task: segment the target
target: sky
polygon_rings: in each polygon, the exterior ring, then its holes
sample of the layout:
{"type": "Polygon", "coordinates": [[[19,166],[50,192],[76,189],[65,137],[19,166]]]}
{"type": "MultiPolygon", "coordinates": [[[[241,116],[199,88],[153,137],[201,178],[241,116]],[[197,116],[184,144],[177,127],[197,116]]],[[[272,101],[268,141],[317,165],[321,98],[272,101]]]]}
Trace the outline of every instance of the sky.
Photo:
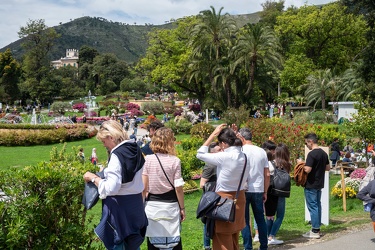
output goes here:
{"type": "MultiPolygon", "coordinates": [[[[18,34],[20,27],[26,26],[29,20],[44,19],[47,26],[50,27],[56,26],[60,23],[66,23],[70,21],[84,16],[97,17],[102,17],[108,20],[132,24],[136,23],[141,24],[150,23],[155,25],[162,24],[170,20],[192,15],[197,15],[200,11],[209,9],[212,5],[217,11],[222,7],[224,7],[222,14],[226,13],[233,14],[248,14],[263,10],[261,4],[267,0],[0,0],[0,14],[1,18],[0,27],[0,49],[19,39],[18,34]]],[[[285,0],[285,6],[288,7],[292,5],[299,7],[305,4],[310,5],[323,4],[335,1],[333,0],[285,0]]]]}

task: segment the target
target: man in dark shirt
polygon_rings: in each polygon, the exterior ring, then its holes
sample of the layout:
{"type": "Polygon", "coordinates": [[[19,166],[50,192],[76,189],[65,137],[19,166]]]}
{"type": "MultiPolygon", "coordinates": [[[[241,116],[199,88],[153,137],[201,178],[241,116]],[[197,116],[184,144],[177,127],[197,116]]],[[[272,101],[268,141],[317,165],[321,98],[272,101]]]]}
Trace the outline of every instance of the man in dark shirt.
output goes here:
{"type": "Polygon", "coordinates": [[[312,229],[308,232],[302,235],[303,237],[310,238],[320,238],[321,212],[322,212],[321,205],[321,189],[324,188],[325,171],[330,171],[330,166],[328,156],[326,152],[317,145],[318,139],[316,133],[310,133],[305,136],[305,145],[311,150],[308,154],[305,162],[304,171],[308,174],[306,183],[304,191],[306,202],[307,207],[310,213],[312,229]]]}
{"type": "MultiPolygon", "coordinates": [[[[148,127],[149,135],[149,136],[151,139],[152,140],[153,135],[158,128],[164,127],[164,124],[157,120],[150,123],[148,127]]],[[[151,141],[148,142],[148,143],[144,145],[141,149],[144,155],[147,155],[154,154],[150,147],[150,143],[151,141]]]]}

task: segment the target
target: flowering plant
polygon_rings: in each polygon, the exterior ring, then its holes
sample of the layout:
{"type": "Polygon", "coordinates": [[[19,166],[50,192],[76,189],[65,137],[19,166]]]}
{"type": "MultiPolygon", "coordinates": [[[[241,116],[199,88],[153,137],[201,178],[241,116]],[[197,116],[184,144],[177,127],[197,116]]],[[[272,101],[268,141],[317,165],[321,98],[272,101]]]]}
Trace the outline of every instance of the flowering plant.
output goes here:
{"type": "Polygon", "coordinates": [[[74,109],[79,110],[79,112],[83,112],[85,108],[86,109],[87,108],[86,104],[82,103],[79,103],[75,104],[71,107],[74,109]]]}
{"type": "Polygon", "coordinates": [[[357,179],[363,179],[366,175],[366,170],[362,168],[358,168],[356,169],[350,174],[350,178],[357,179]]]}
{"type": "MultiPolygon", "coordinates": [[[[346,198],[355,198],[357,193],[354,189],[350,187],[346,187],[345,189],[346,193],[346,198]]],[[[331,192],[331,196],[332,195],[338,198],[342,198],[343,194],[342,193],[342,188],[334,187],[331,192]]]]}
{"type": "MultiPolygon", "coordinates": [[[[358,193],[361,180],[362,179],[355,179],[348,177],[344,179],[345,183],[345,187],[346,195],[347,198],[355,198],[357,193],[358,193]]],[[[342,188],[341,181],[342,180],[338,181],[332,189],[331,191],[331,195],[336,196],[334,197],[342,198],[342,188]]]]}
{"type": "Polygon", "coordinates": [[[133,103],[128,103],[126,106],[126,110],[131,110],[135,109],[139,110],[140,108],[141,107],[137,104],[133,103]]]}

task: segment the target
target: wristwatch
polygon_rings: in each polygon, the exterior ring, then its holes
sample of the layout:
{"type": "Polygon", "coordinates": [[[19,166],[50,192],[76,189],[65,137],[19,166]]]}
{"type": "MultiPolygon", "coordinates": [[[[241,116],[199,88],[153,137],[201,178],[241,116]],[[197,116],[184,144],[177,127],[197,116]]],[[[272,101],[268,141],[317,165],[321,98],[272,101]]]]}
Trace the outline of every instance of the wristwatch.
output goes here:
{"type": "Polygon", "coordinates": [[[95,177],[90,180],[92,181],[90,182],[95,183],[95,181],[96,177],[95,177]]]}

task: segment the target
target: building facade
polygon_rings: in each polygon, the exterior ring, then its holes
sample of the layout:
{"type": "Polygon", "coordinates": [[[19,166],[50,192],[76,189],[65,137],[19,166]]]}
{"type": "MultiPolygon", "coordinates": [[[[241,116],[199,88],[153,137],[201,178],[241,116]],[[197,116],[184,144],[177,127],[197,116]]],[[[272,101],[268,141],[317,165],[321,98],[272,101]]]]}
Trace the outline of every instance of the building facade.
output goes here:
{"type": "Polygon", "coordinates": [[[69,65],[74,67],[78,68],[78,61],[79,51],[76,49],[67,49],[66,52],[66,56],[58,60],[54,61],[51,62],[52,66],[56,69],[63,67],[65,67],[69,65]]]}

